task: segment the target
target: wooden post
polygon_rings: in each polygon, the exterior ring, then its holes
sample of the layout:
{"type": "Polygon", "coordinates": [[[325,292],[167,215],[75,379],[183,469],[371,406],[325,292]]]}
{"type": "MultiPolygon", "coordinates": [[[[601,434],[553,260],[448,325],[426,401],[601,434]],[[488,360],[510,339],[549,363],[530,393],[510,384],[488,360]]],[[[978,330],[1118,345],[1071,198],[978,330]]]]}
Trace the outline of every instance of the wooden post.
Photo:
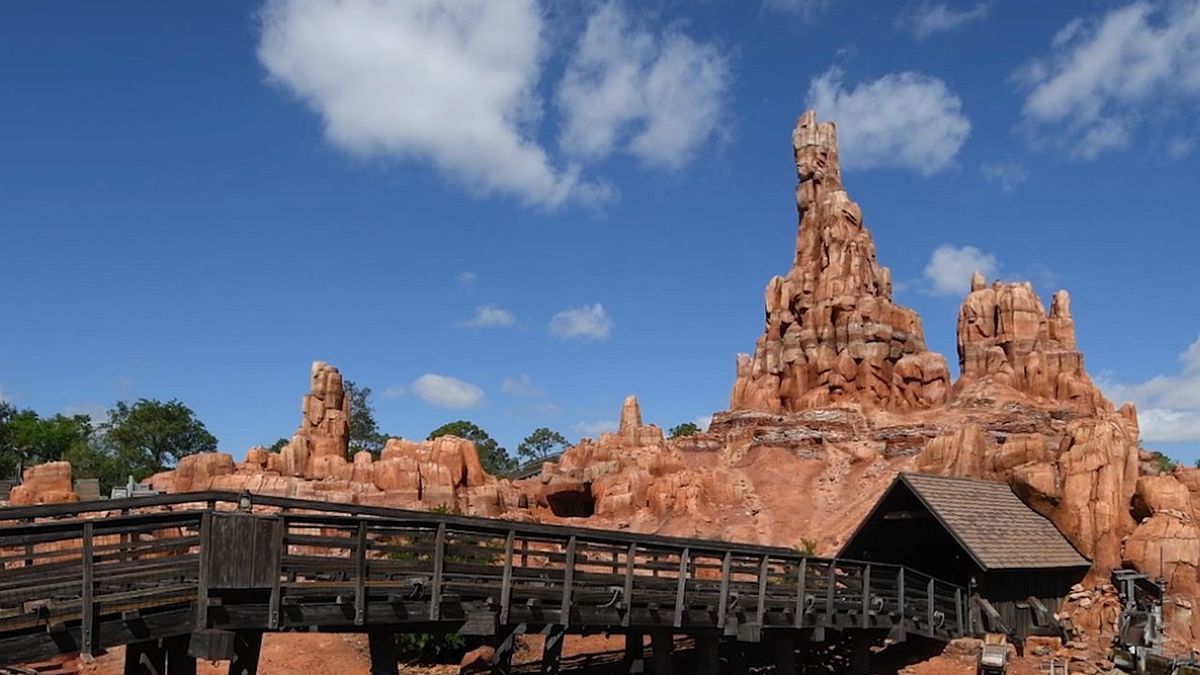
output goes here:
{"type": "Polygon", "coordinates": [[[795,634],[790,631],[778,631],[773,637],[772,641],[775,670],[776,675],[794,675],[796,670],[795,655],[795,634]]]}
{"type": "Polygon", "coordinates": [[[503,625],[508,623],[509,615],[509,605],[511,601],[515,531],[509,530],[506,537],[505,546],[505,558],[500,599],[499,623],[503,625]]]}
{"type": "Polygon", "coordinates": [[[93,523],[89,521],[83,524],[81,560],[82,566],[81,611],[81,631],[82,653],[90,658],[94,653],[95,605],[93,597],[94,589],[94,574],[93,523]]]}
{"type": "Polygon", "coordinates": [[[963,611],[962,598],[962,589],[956,586],[955,591],[955,601],[957,637],[962,637],[964,633],[963,611]]]}
{"type": "Polygon", "coordinates": [[[433,621],[440,621],[440,608],[443,582],[446,527],[445,522],[440,522],[437,527],[435,539],[435,548],[432,587],[429,611],[429,618],[433,621]]]}
{"type": "Polygon", "coordinates": [[[931,577],[927,584],[927,600],[928,604],[927,609],[927,614],[928,630],[931,635],[934,630],[934,601],[935,597],[934,590],[934,579],[931,577]]]}
{"type": "Polygon", "coordinates": [[[697,662],[697,675],[720,675],[720,647],[719,636],[696,636],[696,645],[695,654],[697,662]]]}
{"type": "Polygon", "coordinates": [[[867,563],[863,571],[862,582],[862,610],[861,625],[864,629],[869,628],[870,597],[871,563],[867,563]]]}
{"type": "Polygon", "coordinates": [[[258,664],[262,641],[263,633],[259,631],[237,631],[234,642],[234,656],[230,663],[228,671],[229,675],[257,675],[258,664]]]}
{"type": "Polygon", "coordinates": [[[634,574],[636,562],[636,557],[637,543],[629,544],[627,555],[623,594],[624,612],[621,621],[621,626],[629,627],[631,620],[632,601],[634,574]]]}
{"type": "Polygon", "coordinates": [[[766,603],[766,595],[770,560],[769,556],[764,555],[761,561],[758,578],[758,587],[755,623],[760,634],[765,623],[766,603]]]}
{"type": "Polygon", "coordinates": [[[905,569],[902,565],[899,569],[897,577],[898,597],[898,611],[900,624],[903,626],[907,618],[907,611],[905,595],[905,569]]]}
{"type": "Polygon", "coordinates": [[[726,624],[726,616],[728,609],[728,596],[731,574],[731,563],[732,554],[726,550],[722,562],[722,574],[719,594],[717,624],[719,628],[723,628],[726,624]]]}
{"type": "Polygon", "coordinates": [[[126,644],[123,675],[166,675],[167,671],[166,654],[159,640],[150,640],[140,642],[126,644]]]}
{"type": "Polygon", "coordinates": [[[212,535],[212,505],[209,511],[201,514],[200,541],[200,566],[198,572],[198,582],[194,630],[202,630],[208,627],[209,578],[210,560],[212,553],[211,539],[212,535]]]}
{"type": "Polygon", "coordinates": [[[367,597],[366,592],[367,570],[367,560],[366,555],[367,545],[366,520],[361,520],[357,526],[355,552],[355,613],[354,624],[359,627],[365,623],[367,597]]]}
{"type": "Polygon", "coordinates": [[[629,675],[645,675],[644,640],[644,635],[639,632],[631,632],[625,634],[624,655],[624,664],[626,671],[629,675]]]}
{"type": "Polygon", "coordinates": [[[372,631],[368,633],[369,651],[371,663],[370,675],[399,675],[395,650],[395,639],[392,633],[381,631],[372,631]]]}
{"type": "Polygon", "coordinates": [[[654,675],[673,675],[672,664],[671,660],[673,648],[673,635],[669,633],[656,632],[652,634],[653,671],[654,675]]]}
{"type": "Polygon", "coordinates": [[[560,671],[561,656],[565,634],[565,626],[551,625],[545,637],[540,671],[542,675],[558,675],[560,671]]]}
{"type": "Polygon", "coordinates": [[[281,577],[282,577],[283,560],[286,555],[286,548],[284,542],[286,523],[281,515],[279,520],[275,522],[273,534],[275,550],[279,551],[277,568],[273,570],[271,581],[271,594],[269,600],[268,628],[274,630],[279,628],[282,599],[281,577]]]}
{"type": "Polygon", "coordinates": [[[572,589],[574,581],[574,572],[576,552],[576,535],[571,535],[568,540],[564,570],[562,597],[560,607],[560,625],[565,626],[570,625],[570,618],[572,598],[572,589]]]}
{"type": "Polygon", "coordinates": [[[803,620],[805,609],[806,578],[807,574],[807,557],[802,557],[798,566],[797,594],[795,607],[794,622],[795,627],[799,628],[803,627],[803,620]]]}
{"type": "Polygon", "coordinates": [[[685,606],[686,584],[688,576],[688,567],[690,555],[689,548],[685,547],[680,554],[680,561],[674,610],[673,624],[676,628],[682,626],[684,615],[685,606]]]}
{"type": "Polygon", "coordinates": [[[165,639],[162,641],[166,652],[166,663],[168,675],[196,675],[196,659],[188,654],[189,636],[184,635],[165,639]]]}
{"type": "Polygon", "coordinates": [[[853,631],[851,636],[850,659],[850,666],[849,671],[850,675],[868,675],[870,668],[870,644],[866,633],[859,631],[853,631]]]}
{"type": "Polygon", "coordinates": [[[829,561],[828,586],[826,596],[826,614],[825,621],[826,625],[833,625],[835,613],[835,607],[834,602],[836,582],[836,573],[837,559],[829,561]]]}

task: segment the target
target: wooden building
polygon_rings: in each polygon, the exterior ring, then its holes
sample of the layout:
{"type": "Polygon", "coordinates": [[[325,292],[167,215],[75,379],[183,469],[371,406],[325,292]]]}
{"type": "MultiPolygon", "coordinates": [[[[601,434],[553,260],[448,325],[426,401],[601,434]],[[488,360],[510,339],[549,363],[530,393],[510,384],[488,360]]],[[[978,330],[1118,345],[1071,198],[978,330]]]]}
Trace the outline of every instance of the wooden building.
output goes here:
{"type": "Polygon", "coordinates": [[[1022,502],[1005,482],[904,473],[899,475],[841,550],[842,558],[901,564],[966,587],[970,595],[970,632],[1003,631],[1018,639],[1034,634],[1056,634],[1059,629],[1052,616],[1072,586],[1081,580],[1091,564],[1049,520],[1022,502]]]}

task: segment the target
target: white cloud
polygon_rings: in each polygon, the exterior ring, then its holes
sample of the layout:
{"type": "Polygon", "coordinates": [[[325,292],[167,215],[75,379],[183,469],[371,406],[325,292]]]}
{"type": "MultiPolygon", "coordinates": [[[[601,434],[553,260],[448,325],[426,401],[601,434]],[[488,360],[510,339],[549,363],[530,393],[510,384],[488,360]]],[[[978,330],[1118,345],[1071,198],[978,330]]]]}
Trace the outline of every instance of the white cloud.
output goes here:
{"type": "Polygon", "coordinates": [[[64,408],[63,414],[69,417],[80,415],[86,416],[91,420],[93,424],[99,424],[107,421],[108,417],[108,413],[107,408],[99,404],[93,403],[86,403],[78,405],[69,405],[64,408]]]}
{"type": "Polygon", "coordinates": [[[478,279],[478,275],[473,272],[467,271],[461,271],[456,277],[456,281],[460,289],[469,292],[473,290],[478,279]]]}
{"type": "Polygon", "coordinates": [[[1167,150],[1168,157],[1173,160],[1179,160],[1184,158],[1191,154],[1195,146],[1195,140],[1182,137],[1176,137],[1168,141],[1167,150]]]}
{"type": "Polygon", "coordinates": [[[1143,441],[1154,442],[1200,442],[1200,337],[1179,356],[1182,366],[1180,372],[1172,375],[1159,375],[1144,382],[1130,385],[1099,380],[1100,385],[1108,396],[1118,403],[1131,400],[1139,407],[1139,425],[1143,441]]]}
{"type": "Polygon", "coordinates": [[[515,315],[512,311],[491,305],[477,307],[475,314],[472,318],[461,323],[460,325],[468,327],[506,327],[515,325],[517,319],[515,315]]]}
{"type": "Polygon", "coordinates": [[[414,380],[410,387],[413,393],[422,400],[428,403],[439,407],[460,409],[473,408],[482,403],[485,397],[482,389],[475,385],[453,377],[439,374],[425,374],[414,380]]]}
{"type": "Polygon", "coordinates": [[[401,385],[395,385],[385,388],[381,394],[383,397],[391,399],[403,397],[406,393],[406,388],[401,385]]]}
{"type": "Polygon", "coordinates": [[[542,10],[535,0],[426,0],[394,3],[371,0],[268,0],[262,14],[258,59],[272,76],[322,117],[329,142],[355,156],[428,161],[445,176],[479,193],[501,193],[516,196],[526,203],[554,207],[571,200],[596,201],[610,196],[607,187],[581,181],[578,167],[556,167],[529,131],[538,122],[541,107],[535,91],[545,53],[542,10]]]}
{"type": "Polygon", "coordinates": [[[554,315],[549,322],[549,331],[551,335],[564,339],[607,339],[611,334],[613,323],[607,314],[602,304],[597,304],[564,310],[554,315]]]}
{"type": "Polygon", "coordinates": [[[996,258],[972,246],[957,247],[947,244],[938,247],[933,253],[924,270],[925,279],[930,282],[932,292],[939,295],[951,295],[964,296],[969,292],[972,275],[976,272],[982,273],[986,279],[992,279],[997,275],[998,269],[996,258]]]}
{"type": "Polygon", "coordinates": [[[1005,160],[993,162],[985,162],[980,167],[980,172],[986,181],[998,185],[1004,192],[1010,192],[1018,185],[1024,182],[1027,177],[1027,170],[1022,162],[1015,160],[1005,160]]]}
{"type": "Polygon", "coordinates": [[[528,374],[523,373],[516,377],[504,379],[501,384],[501,389],[504,393],[516,396],[527,396],[534,397],[543,395],[544,391],[534,383],[532,379],[528,374]]]}
{"type": "Polygon", "coordinates": [[[806,19],[811,18],[817,14],[827,9],[831,3],[831,0],[763,0],[763,5],[765,9],[775,10],[797,14],[806,19]]]}
{"type": "Polygon", "coordinates": [[[912,33],[918,40],[922,40],[936,33],[951,31],[966,25],[986,18],[990,8],[990,2],[980,2],[969,8],[956,9],[944,3],[923,2],[919,5],[911,7],[897,18],[897,24],[912,33]]]}
{"type": "Polygon", "coordinates": [[[709,414],[710,415],[701,415],[693,418],[692,422],[697,425],[701,431],[707,431],[711,423],[713,415],[709,414]]]}
{"type": "Polygon", "coordinates": [[[544,403],[539,403],[533,406],[533,409],[536,413],[544,415],[556,415],[561,412],[561,408],[556,404],[548,402],[542,402],[544,403]]]}
{"type": "Polygon", "coordinates": [[[596,438],[603,433],[615,432],[620,425],[615,421],[593,421],[591,422],[579,422],[574,426],[574,430],[582,436],[596,438]]]}
{"type": "Polygon", "coordinates": [[[915,169],[925,175],[932,175],[949,167],[969,135],[971,124],[961,111],[961,101],[942,80],[915,72],[894,73],[847,89],[843,84],[843,72],[834,67],[812,80],[807,97],[807,105],[838,124],[841,162],[844,167],[864,169],[894,167],[915,169]]]}
{"type": "Polygon", "coordinates": [[[1200,97],[1200,0],[1180,0],[1176,2],[1135,2],[1093,18],[1072,20],[1054,36],[1049,54],[1025,63],[1013,77],[1028,90],[1022,113],[1033,135],[1066,145],[1074,156],[1090,160],[1109,150],[1126,147],[1132,142],[1132,130],[1147,120],[1146,112],[1157,113],[1189,100],[1193,106],[1200,97]]]}
{"type": "Polygon", "coordinates": [[[557,91],[557,104],[565,119],[559,143],[571,154],[589,160],[609,155],[620,147],[649,164],[677,168],[695,156],[720,132],[730,75],[727,56],[714,45],[698,42],[674,27],[657,35],[633,20],[618,2],[611,0],[592,13],[557,91]]]}

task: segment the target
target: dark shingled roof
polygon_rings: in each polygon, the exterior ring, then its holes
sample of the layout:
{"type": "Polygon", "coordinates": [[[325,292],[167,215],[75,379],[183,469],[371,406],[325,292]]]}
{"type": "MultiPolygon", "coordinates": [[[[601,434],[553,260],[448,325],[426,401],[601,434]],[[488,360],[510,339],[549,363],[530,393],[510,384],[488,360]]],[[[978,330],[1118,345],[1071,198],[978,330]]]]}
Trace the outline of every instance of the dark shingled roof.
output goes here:
{"type": "Polygon", "coordinates": [[[902,473],[897,480],[907,485],[980,565],[984,570],[1087,567],[1091,564],[1066,538],[1050,520],[1036,512],[1019,499],[1007,483],[1002,482],[911,473],[902,473]]]}

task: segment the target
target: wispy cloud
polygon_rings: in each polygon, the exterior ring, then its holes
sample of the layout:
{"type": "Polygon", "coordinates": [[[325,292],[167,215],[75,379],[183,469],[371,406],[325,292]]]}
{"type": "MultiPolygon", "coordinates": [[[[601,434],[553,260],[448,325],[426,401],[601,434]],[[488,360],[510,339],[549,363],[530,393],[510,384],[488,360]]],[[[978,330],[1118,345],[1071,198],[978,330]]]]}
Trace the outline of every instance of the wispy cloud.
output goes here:
{"type": "Polygon", "coordinates": [[[574,430],[582,436],[596,438],[603,433],[613,432],[617,430],[619,425],[616,421],[611,421],[606,420],[602,421],[580,422],[574,426],[574,430]]]}
{"type": "Polygon", "coordinates": [[[385,388],[380,394],[385,398],[393,399],[405,396],[406,392],[406,388],[402,385],[395,385],[385,388]]]}
{"type": "Polygon", "coordinates": [[[501,389],[504,393],[516,396],[535,397],[544,395],[544,390],[535,384],[532,378],[528,374],[522,373],[516,377],[512,377],[504,379],[501,384],[501,389]]]}
{"type": "Polygon", "coordinates": [[[477,307],[475,314],[472,318],[459,323],[463,326],[476,328],[487,327],[507,327],[515,325],[517,321],[516,315],[512,311],[492,305],[477,307]]]}
{"type": "Polygon", "coordinates": [[[1022,162],[1010,159],[991,162],[985,162],[980,167],[980,172],[985,180],[1000,187],[1003,192],[1010,192],[1027,179],[1027,170],[1022,162]]]}
{"type": "Polygon", "coordinates": [[[1130,146],[1137,128],[1150,122],[1149,109],[1159,113],[1184,106],[1191,116],[1200,97],[1200,0],[1183,0],[1176,2],[1136,2],[1107,11],[1102,15],[1072,20],[1053,37],[1048,55],[1028,61],[1013,75],[1016,82],[1027,91],[1023,107],[1024,125],[1038,144],[1065,147],[1074,157],[1091,160],[1110,150],[1130,146]]]}
{"type": "Polygon", "coordinates": [[[552,336],[564,339],[586,339],[601,340],[609,338],[612,332],[613,324],[602,304],[597,304],[564,310],[554,315],[549,323],[549,331],[552,336]]]}
{"type": "Polygon", "coordinates": [[[840,156],[843,167],[868,169],[894,167],[912,169],[926,175],[938,173],[950,166],[969,135],[971,124],[963,113],[961,100],[942,80],[916,72],[894,73],[847,88],[843,83],[844,75],[840,68],[834,67],[812,80],[807,97],[808,106],[838,124],[840,156]]]}
{"type": "Polygon", "coordinates": [[[1157,376],[1143,382],[1130,384],[1116,382],[1108,378],[1097,378],[1098,383],[1109,397],[1117,403],[1131,401],[1138,406],[1139,427],[1143,441],[1154,442],[1200,442],[1200,336],[1178,357],[1182,367],[1178,373],[1157,376]]]}
{"type": "Polygon", "coordinates": [[[410,389],[418,398],[432,405],[445,408],[460,409],[474,408],[481,404],[485,397],[483,390],[478,386],[451,376],[429,373],[419,377],[411,384],[410,389]]]}
{"type": "Polygon", "coordinates": [[[476,273],[469,271],[460,271],[456,277],[456,283],[461,290],[469,292],[473,291],[478,280],[478,276],[476,273]]]}
{"type": "Polygon", "coordinates": [[[952,31],[986,18],[990,10],[991,2],[980,2],[969,8],[955,8],[945,3],[922,2],[918,5],[912,6],[897,17],[897,25],[906,30],[919,40],[923,40],[937,33],[952,31]]]}

